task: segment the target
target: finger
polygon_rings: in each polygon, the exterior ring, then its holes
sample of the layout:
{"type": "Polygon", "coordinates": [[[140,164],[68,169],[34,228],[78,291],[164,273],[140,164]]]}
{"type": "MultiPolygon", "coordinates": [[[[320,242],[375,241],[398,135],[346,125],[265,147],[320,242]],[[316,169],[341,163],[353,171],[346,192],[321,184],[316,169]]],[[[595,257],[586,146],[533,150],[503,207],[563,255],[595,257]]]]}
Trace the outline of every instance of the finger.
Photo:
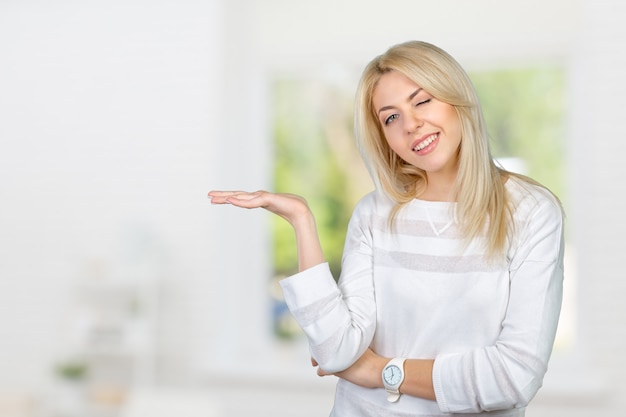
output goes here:
{"type": "Polygon", "coordinates": [[[268,203],[266,198],[262,194],[250,193],[246,193],[228,197],[224,198],[226,202],[241,208],[248,208],[250,209],[255,208],[266,207],[268,203]]]}
{"type": "Polygon", "coordinates": [[[236,192],[228,191],[217,191],[213,190],[208,193],[208,197],[212,204],[229,204],[226,200],[227,197],[232,195],[236,192]]]}
{"type": "Polygon", "coordinates": [[[259,192],[252,193],[243,191],[211,191],[208,193],[208,197],[213,204],[232,204],[231,199],[242,200],[249,200],[254,198],[258,196],[259,192]]]}
{"type": "Polygon", "coordinates": [[[258,192],[248,192],[236,193],[232,195],[224,197],[227,199],[232,200],[236,200],[247,201],[255,199],[261,197],[265,195],[265,193],[260,191],[256,191],[258,192]]]}
{"type": "Polygon", "coordinates": [[[263,190],[253,191],[255,192],[241,191],[211,191],[207,194],[209,198],[230,198],[247,199],[251,199],[263,194],[267,194],[267,192],[263,190]]]}
{"type": "Polygon", "coordinates": [[[213,191],[209,191],[208,196],[210,198],[223,198],[245,193],[244,191],[225,191],[211,190],[213,191]]]}

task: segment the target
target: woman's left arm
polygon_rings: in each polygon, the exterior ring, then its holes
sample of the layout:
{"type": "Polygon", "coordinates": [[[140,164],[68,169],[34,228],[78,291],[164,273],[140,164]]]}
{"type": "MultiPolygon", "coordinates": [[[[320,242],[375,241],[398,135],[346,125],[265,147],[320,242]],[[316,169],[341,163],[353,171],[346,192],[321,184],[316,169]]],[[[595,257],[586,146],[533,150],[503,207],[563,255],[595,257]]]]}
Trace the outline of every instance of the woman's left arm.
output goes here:
{"type": "MultiPolygon", "coordinates": [[[[391,358],[386,358],[376,354],[369,348],[360,358],[360,359],[349,368],[341,372],[332,374],[355,384],[368,388],[384,388],[381,377],[383,369],[391,358]]],[[[400,388],[400,392],[407,395],[433,400],[435,400],[435,393],[432,380],[432,371],[435,360],[427,359],[407,359],[404,364],[404,370],[405,378],[400,388]]],[[[330,374],[325,372],[320,368],[318,368],[317,375],[325,376],[330,374]]],[[[312,361],[313,366],[317,366],[316,362],[312,361]]]]}
{"type": "Polygon", "coordinates": [[[553,198],[540,199],[517,220],[517,243],[509,258],[509,299],[499,336],[493,345],[465,352],[440,354],[435,359],[433,370],[433,383],[438,403],[442,411],[448,413],[476,412],[526,407],[541,386],[553,348],[562,302],[564,272],[563,267],[564,245],[562,208],[553,198]]]}
{"type": "MultiPolygon", "coordinates": [[[[508,306],[500,334],[494,345],[463,352],[439,354],[435,359],[408,359],[405,363],[405,379],[400,388],[401,393],[437,401],[442,411],[448,413],[478,412],[526,406],[534,396],[541,385],[551,353],[557,327],[562,297],[563,267],[563,218],[560,206],[546,199],[532,211],[520,231],[518,248],[512,256],[510,266],[510,293],[508,306]]],[[[373,388],[382,388],[381,371],[390,358],[384,358],[369,350],[350,368],[335,375],[362,386],[373,388]]],[[[318,370],[318,374],[325,375],[324,370],[318,370]]]]}

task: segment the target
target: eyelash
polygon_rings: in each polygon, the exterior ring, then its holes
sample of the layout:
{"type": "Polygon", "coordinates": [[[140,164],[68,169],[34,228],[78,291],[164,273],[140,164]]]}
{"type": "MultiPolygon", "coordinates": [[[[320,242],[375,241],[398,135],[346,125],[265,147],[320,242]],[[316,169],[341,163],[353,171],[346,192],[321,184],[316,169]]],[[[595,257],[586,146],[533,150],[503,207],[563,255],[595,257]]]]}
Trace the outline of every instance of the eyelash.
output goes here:
{"type": "MultiPolygon", "coordinates": [[[[394,120],[398,118],[400,116],[397,114],[392,114],[384,120],[384,124],[385,126],[392,122],[394,120]]],[[[423,104],[429,103],[431,101],[430,97],[429,99],[419,102],[416,105],[415,103],[415,107],[417,107],[423,104]]]]}
{"type": "Polygon", "coordinates": [[[400,115],[396,114],[393,114],[389,116],[389,117],[384,120],[384,124],[385,126],[388,125],[400,115]]]}

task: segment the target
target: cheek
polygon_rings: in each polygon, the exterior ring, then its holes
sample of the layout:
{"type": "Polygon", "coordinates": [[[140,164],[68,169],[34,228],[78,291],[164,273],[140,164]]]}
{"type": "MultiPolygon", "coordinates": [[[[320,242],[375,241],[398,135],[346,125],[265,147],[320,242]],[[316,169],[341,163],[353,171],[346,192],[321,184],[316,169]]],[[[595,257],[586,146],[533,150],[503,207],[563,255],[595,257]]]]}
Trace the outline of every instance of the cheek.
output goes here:
{"type": "Polygon", "coordinates": [[[457,135],[459,143],[462,142],[462,127],[460,121],[457,120],[455,126],[455,134],[457,135]]]}
{"type": "Polygon", "coordinates": [[[391,150],[398,154],[401,148],[400,145],[400,140],[396,137],[392,135],[386,134],[384,137],[387,144],[391,150]]]}
{"type": "Polygon", "coordinates": [[[462,135],[462,130],[461,123],[456,113],[453,109],[443,121],[443,126],[447,126],[447,132],[450,138],[457,140],[461,140],[460,139],[462,135]]]}
{"type": "Polygon", "coordinates": [[[462,131],[461,122],[459,116],[454,108],[453,107],[450,111],[449,119],[451,124],[453,125],[455,130],[458,134],[460,136],[462,131]]]}
{"type": "Polygon", "coordinates": [[[377,131],[379,139],[377,146],[378,150],[385,155],[390,148],[393,152],[393,142],[388,134],[387,130],[382,127],[382,125],[377,125],[377,131]]]}
{"type": "Polygon", "coordinates": [[[394,124],[388,127],[382,131],[383,136],[388,144],[391,146],[397,146],[400,142],[404,140],[401,130],[398,123],[394,123],[394,124]]]}

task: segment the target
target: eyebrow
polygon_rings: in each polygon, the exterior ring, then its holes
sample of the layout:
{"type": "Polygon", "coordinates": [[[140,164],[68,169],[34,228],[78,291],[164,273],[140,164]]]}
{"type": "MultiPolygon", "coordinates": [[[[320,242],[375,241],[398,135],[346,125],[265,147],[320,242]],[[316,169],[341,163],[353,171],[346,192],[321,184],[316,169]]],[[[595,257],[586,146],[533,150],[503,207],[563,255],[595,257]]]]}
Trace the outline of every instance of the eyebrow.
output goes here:
{"type": "MultiPolygon", "coordinates": [[[[417,94],[423,90],[422,88],[417,88],[413,93],[409,95],[406,101],[408,102],[412,100],[417,94]]],[[[394,109],[396,107],[394,106],[385,106],[383,107],[382,107],[378,110],[378,114],[386,110],[394,109]]]]}

